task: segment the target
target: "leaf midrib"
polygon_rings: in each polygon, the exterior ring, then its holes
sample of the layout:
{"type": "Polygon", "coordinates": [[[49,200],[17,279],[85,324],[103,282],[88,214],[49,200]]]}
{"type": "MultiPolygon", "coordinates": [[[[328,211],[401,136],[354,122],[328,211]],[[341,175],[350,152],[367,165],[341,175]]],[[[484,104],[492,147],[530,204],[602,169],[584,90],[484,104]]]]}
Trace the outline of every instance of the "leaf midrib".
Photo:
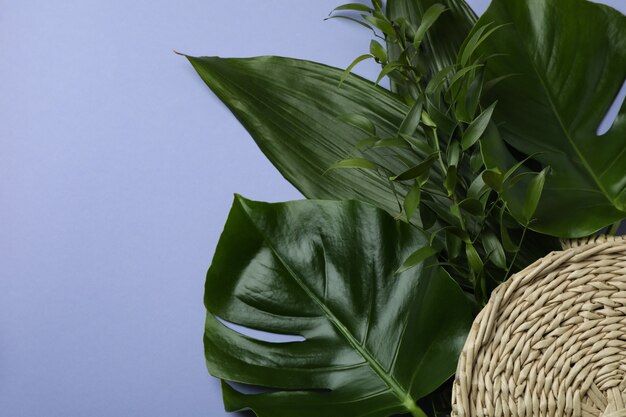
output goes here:
{"type": "MultiPolygon", "coordinates": [[[[524,51],[527,55],[533,70],[539,81],[547,99],[551,109],[563,132],[566,138],[585,168],[588,173],[600,189],[603,195],[615,206],[617,203],[610,195],[596,174],[575,143],[569,131],[566,127],[556,106],[550,90],[548,89],[546,81],[541,75],[537,67],[527,43],[523,41],[524,51]]],[[[512,24],[519,39],[524,39],[521,35],[519,31],[515,20],[511,18],[512,24]]]]}
{"type": "Polygon", "coordinates": [[[399,399],[402,406],[411,411],[410,407],[406,405],[408,401],[413,407],[415,403],[409,394],[395,379],[391,374],[387,372],[371,353],[355,338],[349,330],[332,312],[291,268],[265,236],[256,224],[247,209],[245,205],[240,202],[241,207],[255,229],[263,238],[266,244],[274,254],[292,278],[321,310],[327,318],[337,329],[354,349],[363,357],[370,367],[392,391],[395,396],[399,399]]]}

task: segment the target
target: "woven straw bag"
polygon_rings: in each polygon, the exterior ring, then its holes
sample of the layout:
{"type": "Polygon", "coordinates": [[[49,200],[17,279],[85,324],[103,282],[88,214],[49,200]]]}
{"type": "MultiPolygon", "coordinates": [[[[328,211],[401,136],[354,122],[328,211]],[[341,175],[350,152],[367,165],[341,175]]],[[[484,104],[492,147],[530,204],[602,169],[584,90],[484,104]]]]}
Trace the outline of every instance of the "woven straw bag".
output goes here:
{"type": "Polygon", "coordinates": [[[553,252],[512,277],[494,291],[488,304],[476,318],[460,358],[453,390],[453,417],[523,417],[565,416],[588,417],[626,417],[626,237],[599,237],[582,241],[565,242],[563,251],[553,252]]]}

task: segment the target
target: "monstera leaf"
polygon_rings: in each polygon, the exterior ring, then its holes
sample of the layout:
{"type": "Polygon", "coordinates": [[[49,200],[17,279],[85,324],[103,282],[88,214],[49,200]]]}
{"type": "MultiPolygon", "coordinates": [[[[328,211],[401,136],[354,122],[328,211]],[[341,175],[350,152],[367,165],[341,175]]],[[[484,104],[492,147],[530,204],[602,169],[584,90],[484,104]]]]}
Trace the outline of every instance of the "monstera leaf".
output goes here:
{"type": "MultiPolygon", "coordinates": [[[[498,100],[494,117],[499,124],[501,136],[508,146],[492,136],[485,142],[484,151],[488,164],[506,170],[516,162],[508,150],[513,147],[518,160],[530,155],[534,161],[527,166],[536,171],[550,167],[534,222],[529,226],[534,230],[562,237],[578,237],[590,234],[607,225],[626,217],[626,105],[622,107],[616,120],[605,135],[597,135],[598,128],[626,79],[626,17],[611,8],[582,0],[494,0],[476,27],[504,25],[484,42],[477,53],[494,57],[488,61],[486,82],[509,76],[492,87],[485,98],[486,104],[498,100]]],[[[528,181],[523,180],[504,194],[514,215],[520,219],[528,181]]]]}
{"type": "MultiPolygon", "coordinates": [[[[382,138],[395,136],[409,108],[389,92],[353,74],[345,80],[340,89],[338,85],[343,70],[307,61],[277,57],[264,57],[241,59],[206,57],[201,58],[187,57],[202,79],[228,107],[250,133],[260,148],[284,177],[308,198],[335,199],[358,199],[372,203],[394,214],[398,214],[398,202],[385,176],[375,170],[328,170],[333,164],[349,156],[355,149],[357,143],[373,133],[382,138]],[[346,115],[369,121],[375,126],[374,130],[365,133],[341,119],[346,115]]],[[[368,151],[368,159],[393,172],[401,172],[408,168],[399,161],[398,156],[410,161],[416,158],[415,153],[401,148],[387,149],[368,151]]],[[[398,191],[405,192],[402,185],[397,185],[398,191]]]]}
{"type": "Polygon", "coordinates": [[[427,244],[425,237],[413,227],[396,221],[385,212],[370,205],[358,202],[304,201],[274,204],[255,202],[236,197],[207,276],[205,302],[208,311],[204,338],[207,363],[210,373],[221,379],[272,388],[272,392],[243,394],[224,383],[224,398],[227,411],[251,409],[260,417],[320,417],[333,416],[356,417],[382,417],[405,412],[418,416],[424,415],[415,401],[431,392],[452,375],[471,320],[469,308],[458,285],[431,259],[403,273],[395,272],[409,255],[427,244]],[[254,329],[283,334],[300,335],[306,339],[300,342],[273,343],[248,337],[225,326],[218,318],[254,329]]]}
{"type": "MultiPolygon", "coordinates": [[[[447,10],[438,18],[436,22],[428,31],[422,44],[422,60],[432,75],[447,67],[456,63],[459,50],[461,46],[477,20],[475,13],[464,0],[387,0],[387,14],[394,20],[404,18],[415,27],[419,27],[425,12],[431,7],[437,3],[445,6],[447,10]]],[[[391,60],[397,59],[398,50],[391,47],[391,60]]]]}

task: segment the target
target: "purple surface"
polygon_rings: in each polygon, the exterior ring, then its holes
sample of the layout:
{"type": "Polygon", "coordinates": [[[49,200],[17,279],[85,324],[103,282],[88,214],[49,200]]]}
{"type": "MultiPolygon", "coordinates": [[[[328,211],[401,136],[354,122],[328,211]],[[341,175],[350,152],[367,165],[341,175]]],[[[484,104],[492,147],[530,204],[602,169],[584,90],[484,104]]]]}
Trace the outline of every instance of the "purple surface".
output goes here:
{"type": "MultiPolygon", "coordinates": [[[[177,1],[65,0],[50,2],[30,0],[0,0],[0,202],[0,414],[7,417],[224,416],[218,382],[206,375],[201,340],[204,316],[202,297],[204,276],[235,191],[255,200],[282,201],[301,197],[273,168],[226,109],[207,90],[183,58],[173,55],[172,48],[195,55],[247,56],[274,54],[305,58],[343,67],[368,47],[368,33],[340,21],[321,21],[339,1],[296,2],[292,0],[215,2],[196,0],[177,1]]],[[[357,71],[370,76],[375,68],[366,64],[357,71]]],[[[470,1],[482,11],[487,1],[470,1]]],[[[625,11],[622,0],[610,2],[625,11]]]]}

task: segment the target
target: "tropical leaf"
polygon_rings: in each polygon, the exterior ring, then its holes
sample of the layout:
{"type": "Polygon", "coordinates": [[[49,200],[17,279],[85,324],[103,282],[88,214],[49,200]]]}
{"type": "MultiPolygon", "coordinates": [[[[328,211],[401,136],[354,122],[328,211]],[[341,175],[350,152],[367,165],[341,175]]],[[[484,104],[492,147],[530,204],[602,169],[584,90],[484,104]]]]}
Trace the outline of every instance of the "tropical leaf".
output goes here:
{"type": "Polygon", "coordinates": [[[471,322],[470,309],[460,288],[431,258],[425,257],[404,273],[395,272],[412,253],[429,245],[426,237],[414,227],[396,221],[382,210],[361,202],[303,201],[273,204],[254,202],[237,196],[220,240],[206,280],[205,304],[208,311],[204,339],[207,364],[211,374],[224,380],[273,388],[273,392],[245,395],[225,384],[224,398],[227,411],[251,409],[260,417],[318,417],[322,416],[375,417],[409,412],[415,416],[425,416],[415,402],[434,390],[452,375],[471,322]],[[274,343],[251,338],[227,327],[220,319],[250,328],[268,332],[303,336],[302,342],[274,343]]]}
{"type": "MultiPolygon", "coordinates": [[[[520,159],[532,154],[532,161],[521,167],[521,171],[538,171],[549,166],[552,170],[545,178],[545,186],[530,227],[537,231],[561,237],[578,237],[587,235],[626,217],[626,104],[622,107],[610,130],[602,136],[597,135],[598,128],[626,79],[626,17],[614,9],[582,0],[494,0],[475,30],[490,25],[501,26],[496,36],[489,36],[477,49],[481,54],[494,56],[487,63],[486,76],[487,82],[511,75],[494,84],[484,98],[484,103],[499,102],[494,114],[503,140],[514,149],[518,158],[514,158],[502,141],[497,136],[489,135],[483,148],[488,166],[506,172],[520,159]]],[[[524,201],[532,176],[527,176],[505,192],[504,196],[512,212],[519,221],[524,221],[524,201]]]]}
{"type": "MultiPolygon", "coordinates": [[[[201,58],[187,57],[202,79],[229,108],[249,132],[260,148],[284,177],[309,199],[357,199],[374,204],[395,215],[399,212],[398,202],[386,178],[375,171],[327,170],[337,162],[348,158],[361,140],[370,135],[360,130],[375,129],[378,137],[394,137],[410,109],[391,93],[356,75],[350,75],[339,89],[338,84],[343,70],[307,61],[276,57],[264,57],[243,59],[201,58]]],[[[377,148],[368,150],[367,159],[394,174],[407,169],[397,156],[416,164],[422,161],[414,151],[398,148],[377,148]]],[[[402,196],[408,192],[409,185],[396,184],[396,189],[402,196]]]]}
{"type": "MultiPolygon", "coordinates": [[[[339,89],[338,84],[343,70],[311,62],[279,57],[239,58],[187,57],[202,79],[229,108],[248,131],[262,151],[287,180],[293,184],[305,197],[313,199],[355,199],[370,203],[396,216],[403,211],[402,202],[412,186],[412,182],[396,182],[391,185],[387,177],[397,175],[427,159],[433,151],[424,137],[401,134],[401,138],[411,144],[412,149],[371,146],[363,156],[352,154],[358,149],[371,142],[371,123],[380,138],[398,137],[398,128],[405,122],[406,131],[411,131],[420,106],[410,108],[395,95],[356,75],[350,75],[339,89]],[[338,161],[364,157],[380,169],[331,169],[338,161]]],[[[420,227],[433,226],[432,222],[449,215],[449,201],[435,198],[420,201],[419,215],[411,216],[411,223],[420,227]]],[[[557,247],[558,240],[547,242],[543,237],[516,258],[518,270],[557,247]]],[[[445,179],[440,169],[431,169],[429,181],[441,184],[445,179]]],[[[495,233],[500,233],[499,223],[488,224],[495,233]]],[[[454,276],[461,281],[463,276],[454,276]]]]}
{"type": "MultiPolygon", "coordinates": [[[[464,0],[387,0],[387,15],[392,19],[404,18],[416,28],[422,25],[424,16],[428,10],[437,4],[442,4],[446,9],[429,28],[420,44],[423,49],[422,60],[426,64],[428,69],[427,80],[447,67],[457,63],[457,55],[461,46],[477,20],[476,15],[464,0]]],[[[392,44],[388,44],[390,61],[397,60],[400,53],[399,48],[392,44]]],[[[398,91],[399,86],[392,82],[392,91],[398,91]]]]}

